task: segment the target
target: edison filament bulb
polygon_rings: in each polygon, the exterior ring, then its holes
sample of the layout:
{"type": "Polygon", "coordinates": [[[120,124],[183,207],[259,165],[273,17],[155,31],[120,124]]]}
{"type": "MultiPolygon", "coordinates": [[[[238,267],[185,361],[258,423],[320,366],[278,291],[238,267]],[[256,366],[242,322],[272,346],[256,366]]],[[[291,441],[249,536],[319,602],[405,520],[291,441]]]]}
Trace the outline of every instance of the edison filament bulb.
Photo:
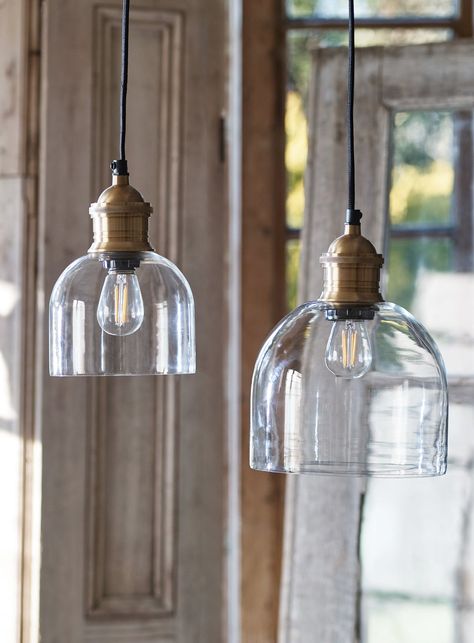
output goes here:
{"type": "Polygon", "coordinates": [[[364,376],[371,368],[373,359],[371,331],[367,323],[375,317],[372,308],[361,308],[357,309],[329,310],[324,314],[327,320],[333,324],[326,347],[325,356],[326,367],[337,377],[348,379],[355,379],[364,376]]]}
{"type": "Polygon", "coordinates": [[[113,260],[104,264],[108,271],[101,293],[97,310],[97,320],[103,331],[111,335],[124,336],[133,334],[141,327],[144,317],[144,305],[139,283],[135,270],[138,262],[134,263],[129,261],[118,262],[113,260]]]}

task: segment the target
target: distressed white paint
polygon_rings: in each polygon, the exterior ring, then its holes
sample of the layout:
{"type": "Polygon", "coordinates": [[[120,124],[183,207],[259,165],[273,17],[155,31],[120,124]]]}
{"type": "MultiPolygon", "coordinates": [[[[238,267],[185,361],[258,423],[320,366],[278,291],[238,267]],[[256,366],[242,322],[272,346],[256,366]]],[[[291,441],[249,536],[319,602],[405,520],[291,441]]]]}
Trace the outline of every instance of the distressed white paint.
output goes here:
{"type": "Polygon", "coordinates": [[[2,511],[0,546],[0,605],[1,641],[7,643],[33,643],[37,641],[38,565],[38,496],[34,491],[34,481],[40,485],[40,452],[33,422],[31,386],[34,379],[34,253],[28,233],[34,231],[34,201],[35,167],[31,160],[36,138],[31,103],[36,97],[33,87],[38,67],[31,52],[35,45],[36,30],[35,13],[28,0],[6,0],[0,4],[0,284],[0,504],[2,511]]]}

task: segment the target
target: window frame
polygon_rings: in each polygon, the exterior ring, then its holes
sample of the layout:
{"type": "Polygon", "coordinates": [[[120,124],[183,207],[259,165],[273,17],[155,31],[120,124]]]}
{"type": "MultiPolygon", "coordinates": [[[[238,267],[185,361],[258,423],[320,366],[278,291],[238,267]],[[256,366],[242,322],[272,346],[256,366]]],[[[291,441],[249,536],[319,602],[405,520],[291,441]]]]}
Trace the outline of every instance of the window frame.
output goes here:
{"type": "MultiPolygon", "coordinates": [[[[360,18],[356,20],[356,28],[368,28],[376,30],[389,28],[394,29],[416,29],[443,30],[448,29],[452,30],[455,39],[460,38],[474,38],[474,0],[459,0],[459,9],[457,13],[446,17],[425,16],[421,18],[414,17],[360,18]]],[[[285,44],[290,33],[300,31],[305,31],[317,29],[321,31],[342,30],[347,29],[347,20],[343,18],[328,18],[316,17],[292,18],[285,14],[285,18],[282,26],[285,34],[285,44]]],[[[301,239],[301,228],[286,225],[286,241],[301,239]]],[[[424,229],[421,236],[427,236],[424,229]]],[[[440,231],[433,231],[436,237],[440,231]]],[[[396,232],[396,237],[404,232],[396,232]]],[[[428,236],[430,232],[426,229],[428,236]]]]}

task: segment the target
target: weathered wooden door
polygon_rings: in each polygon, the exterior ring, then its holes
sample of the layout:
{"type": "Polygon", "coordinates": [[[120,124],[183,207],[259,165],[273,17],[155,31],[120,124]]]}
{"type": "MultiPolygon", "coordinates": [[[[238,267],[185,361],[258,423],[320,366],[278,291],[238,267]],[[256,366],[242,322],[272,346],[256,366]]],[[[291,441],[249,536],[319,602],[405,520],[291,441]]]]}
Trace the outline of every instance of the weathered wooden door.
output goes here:
{"type": "Polygon", "coordinates": [[[40,185],[40,287],[43,294],[39,316],[43,346],[38,403],[42,432],[43,458],[40,629],[42,643],[156,642],[205,643],[238,640],[235,514],[237,450],[233,448],[238,422],[237,363],[229,357],[235,353],[236,337],[230,327],[238,318],[236,282],[239,261],[235,253],[236,209],[230,208],[228,196],[232,163],[227,162],[224,113],[230,113],[230,132],[237,121],[229,97],[231,59],[228,55],[230,20],[226,0],[142,0],[131,7],[128,153],[131,181],[153,204],[152,241],[157,251],[174,261],[188,277],[196,299],[198,367],[197,376],[77,379],[51,379],[47,373],[46,305],[55,279],[69,262],[87,251],[91,230],[87,207],[110,181],[108,163],[117,156],[118,96],[120,73],[120,0],[52,0],[46,3],[43,25],[42,110],[40,185]]]}

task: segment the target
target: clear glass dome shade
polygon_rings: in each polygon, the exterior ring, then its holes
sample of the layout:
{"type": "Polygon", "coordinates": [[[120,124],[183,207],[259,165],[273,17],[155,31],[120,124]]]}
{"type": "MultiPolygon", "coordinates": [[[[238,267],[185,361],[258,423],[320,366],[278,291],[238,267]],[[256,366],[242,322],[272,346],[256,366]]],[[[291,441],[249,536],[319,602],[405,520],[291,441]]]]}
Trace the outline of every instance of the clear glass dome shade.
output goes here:
{"type": "Polygon", "coordinates": [[[425,329],[405,310],[391,303],[383,303],[359,309],[361,314],[357,319],[334,319],[331,308],[325,301],[307,302],[289,314],[273,331],[260,352],[255,368],[252,386],[250,463],[252,468],[270,472],[396,476],[431,476],[444,474],[446,470],[447,444],[447,386],[443,361],[435,344],[425,329]]]}
{"type": "Polygon", "coordinates": [[[173,263],[153,252],[135,253],[91,253],[80,258],[67,267],[55,284],[50,300],[50,374],[54,376],[180,374],[195,372],[194,302],[191,290],[184,276],[173,263]]]}

